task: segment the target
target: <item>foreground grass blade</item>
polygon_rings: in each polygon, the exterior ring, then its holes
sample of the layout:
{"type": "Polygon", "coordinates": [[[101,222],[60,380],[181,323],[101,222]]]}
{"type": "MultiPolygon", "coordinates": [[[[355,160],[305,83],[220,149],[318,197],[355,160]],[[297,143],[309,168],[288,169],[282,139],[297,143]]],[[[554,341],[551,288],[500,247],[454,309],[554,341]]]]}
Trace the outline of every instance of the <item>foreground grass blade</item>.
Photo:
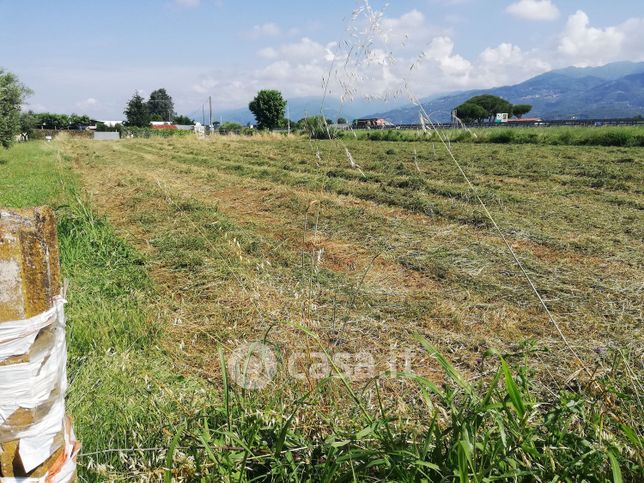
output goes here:
{"type": "Polygon", "coordinates": [[[612,450],[608,452],[608,455],[610,462],[613,478],[614,483],[623,483],[622,473],[617,459],[612,450]]]}
{"type": "Polygon", "coordinates": [[[173,474],[172,470],[173,468],[174,454],[180,440],[185,430],[185,426],[181,426],[176,433],[173,438],[167,453],[165,462],[166,470],[164,476],[164,483],[171,483],[173,480],[173,474]]]}
{"type": "Polygon", "coordinates": [[[523,419],[526,412],[524,404],[519,390],[515,383],[508,365],[502,357],[501,359],[502,369],[504,373],[506,388],[511,401],[521,419],[523,419]]]}
{"type": "Polygon", "coordinates": [[[473,392],[471,386],[456,369],[437,349],[426,340],[419,336],[415,336],[415,338],[431,356],[435,358],[449,377],[452,380],[465,391],[468,395],[473,396],[473,392]]]}

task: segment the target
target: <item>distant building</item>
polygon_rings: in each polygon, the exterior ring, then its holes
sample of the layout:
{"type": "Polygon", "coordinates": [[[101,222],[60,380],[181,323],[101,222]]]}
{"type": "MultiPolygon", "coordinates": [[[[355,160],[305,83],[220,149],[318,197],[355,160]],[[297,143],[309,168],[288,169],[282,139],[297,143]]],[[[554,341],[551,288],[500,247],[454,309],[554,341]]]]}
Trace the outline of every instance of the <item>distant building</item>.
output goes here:
{"type": "Polygon", "coordinates": [[[383,118],[361,118],[353,121],[354,128],[361,129],[381,129],[394,126],[394,124],[390,122],[383,118]]]}
{"type": "Polygon", "coordinates": [[[527,124],[538,123],[543,122],[543,119],[539,118],[517,118],[515,119],[508,119],[505,123],[512,124],[527,124]]]}
{"type": "Polygon", "coordinates": [[[97,131],[93,133],[93,139],[96,141],[108,141],[119,140],[120,138],[120,133],[118,132],[99,132],[97,131]]]}
{"type": "Polygon", "coordinates": [[[171,122],[155,121],[151,121],[150,125],[152,129],[178,129],[176,128],[178,127],[171,122]]]}

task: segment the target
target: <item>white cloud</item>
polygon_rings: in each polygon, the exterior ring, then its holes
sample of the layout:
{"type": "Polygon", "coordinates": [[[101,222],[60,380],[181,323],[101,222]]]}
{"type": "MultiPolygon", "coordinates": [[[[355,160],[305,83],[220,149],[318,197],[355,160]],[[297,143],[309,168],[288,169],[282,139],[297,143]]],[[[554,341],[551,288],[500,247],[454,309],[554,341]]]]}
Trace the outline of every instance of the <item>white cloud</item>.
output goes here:
{"type": "Polygon", "coordinates": [[[316,63],[322,60],[333,60],[333,55],[329,48],[304,36],[299,42],[288,44],[280,48],[280,54],[285,58],[291,61],[298,62],[309,62],[316,63]]]}
{"type": "Polygon", "coordinates": [[[545,60],[541,58],[539,52],[535,51],[524,52],[521,48],[510,43],[502,43],[494,48],[487,48],[479,55],[477,64],[478,68],[478,78],[482,85],[492,85],[509,84],[519,79],[525,79],[542,73],[552,69],[551,64],[545,60]]]}
{"type": "Polygon", "coordinates": [[[258,57],[269,62],[265,66],[243,72],[221,72],[208,74],[192,87],[195,93],[215,92],[228,103],[242,105],[248,102],[248,97],[258,89],[268,87],[281,89],[288,97],[319,95],[323,94],[323,79],[327,78],[331,68],[333,77],[329,87],[331,96],[348,98],[355,97],[406,98],[411,94],[422,96],[458,89],[482,88],[518,82],[550,69],[550,64],[535,50],[523,51],[518,46],[508,43],[483,49],[478,57],[468,59],[458,53],[453,37],[429,24],[423,14],[415,9],[392,19],[384,16],[378,20],[378,29],[361,28],[352,40],[352,45],[324,44],[307,37],[277,46],[265,47],[257,52],[258,57]],[[369,48],[364,51],[354,47],[368,43],[369,48]],[[369,43],[359,36],[363,32],[369,43]]]}
{"type": "Polygon", "coordinates": [[[190,8],[194,8],[199,6],[201,2],[201,0],[175,0],[175,4],[182,7],[190,8]]]}
{"type": "Polygon", "coordinates": [[[506,9],[507,12],[514,16],[530,20],[543,21],[547,21],[556,20],[560,14],[559,10],[555,4],[550,0],[519,0],[519,1],[510,5],[506,9]]]}
{"type": "Polygon", "coordinates": [[[471,3],[472,0],[430,0],[430,2],[436,4],[446,6],[456,6],[471,3]]]}
{"type": "Polygon", "coordinates": [[[563,57],[565,61],[581,67],[586,66],[597,66],[613,61],[626,59],[635,61],[644,59],[644,18],[632,18],[619,25],[602,28],[592,27],[588,16],[583,10],[579,10],[569,17],[564,31],[559,40],[558,51],[563,57]]]}
{"type": "Polygon", "coordinates": [[[454,43],[452,39],[448,37],[443,36],[434,38],[431,42],[428,50],[424,52],[426,58],[434,61],[439,65],[441,70],[444,74],[458,77],[468,75],[472,68],[472,64],[461,56],[453,53],[454,49],[454,43]]]}
{"type": "Polygon", "coordinates": [[[432,40],[435,36],[452,34],[451,30],[443,27],[439,27],[430,23],[422,12],[414,9],[398,17],[383,17],[380,22],[379,31],[380,40],[389,46],[389,48],[397,50],[405,49],[409,51],[414,50],[419,51],[432,40]]]}
{"type": "MultiPolygon", "coordinates": [[[[234,72],[225,70],[209,73],[193,85],[193,92],[201,94],[212,92],[228,106],[245,105],[256,90],[269,87],[282,90],[288,97],[321,95],[323,91],[323,79],[327,78],[332,66],[333,79],[329,86],[331,96],[348,98],[357,97],[405,98],[411,93],[422,96],[458,89],[491,87],[520,81],[549,69],[550,65],[535,51],[523,51],[516,45],[506,43],[484,49],[477,58],[467,59],[458,52],[453,36],[429,24],[423,14],[415,9],[397,17],[382,17],[376,30],[360,29],[371,42],[367,52],[355,53],[360,50],[355,48],[349,58],[350,45],[324,44],[308,37],[275,46],[268,46],[257,51],[258,57],[268,62],[265,66],[234,72]]],[[[353,46],[366,44],[361,36],[351,40],[353,46]]]]}
{"type": "Polygon", "coordinates": [[[257,39],[263,37],[275,37],[281,35],[282,31],[280,27],[277,24],[270,22],[259,25],[255,25],[252,29],[247,35],[248,38],[257,39]]]}
{"type": "Polygon", "coordinates": [[[94,97],[90,97],[86,99],[75,104],[76,108],[80,109],[84,111],[91,111],[95,109],[99,104],[98,100],[94,97]]]}
{"type": "Polygon", "coordinates": [[[419,11],[414,9],[398,18],[385,18],[382,20],[383,36],[385,41],[393,43],[404,44],[410,36],[412,36],[420,30],[423,30],[426,22],[424,14],[419,11]]]}
{"type": "Polygon", "coordinates": [[[257,53],[259,57],[270,60],[273,59],[277,58],[279,54],[278,54],[277,50],[271,47],[267,47],[259,50],[257,53]]]}

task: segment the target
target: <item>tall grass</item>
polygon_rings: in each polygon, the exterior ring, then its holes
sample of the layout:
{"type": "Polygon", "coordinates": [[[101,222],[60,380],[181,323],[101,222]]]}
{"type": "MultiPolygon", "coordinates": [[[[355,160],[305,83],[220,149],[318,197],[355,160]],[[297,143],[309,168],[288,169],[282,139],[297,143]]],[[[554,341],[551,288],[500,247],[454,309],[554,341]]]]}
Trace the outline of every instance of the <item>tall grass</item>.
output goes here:
{"type": "Polygon", "coordinates": [[[194,131],[173,129],[156,129],[148,127],[137,127],[129,126],[121,128],[121,136],[124,137],[131,136],[135,138],[154,138],[158,137],[163,138],[182,137],[195,136],[194,131]]]}
{"type": "MultiPolygon", "coordinates": [[[[484,143],[499,144],[531,144],[552,145],[644,147],[644,128],[638,127],[606,127],[586,128],[580,127],[532,128],[495,128],[464,130],[447,130],[443,132],[450,142],[484,143]]],[[[380,141],[428,141],[439,142],[438,136],[436,132],[396,130],[374,130],[372,131],[359,131],[355,133],[343,133],[343,137],[349,136],[367,140],[380,141]]]]}
{"type": "MultiPolygon", "coordinates": [[[[268,406],[252,394],[231,386],[223,373],[225,404],[203,410],[186,422],[174,442],[183,446],[195,463],[194,472],[187,477],[228,481],[455,481],[463,482],[504,481],[634,481],[643,478],[641,423],[632,411],[638,407],[634,392],[620,383],[618,377],[624,368],[620,358],[602,384],[603,394],[565,388],[548,399],[540,398],[532,385],[527,367],[521,364],[515,372],[502,356],[492,356],[491,376],[471,383],[431,345],[420,338],[420,343],[442,368],[446,381],[440,385],[427,378],[409,373],[399,373],[391,376],[412,380],[416,389],[408,389],[419,419],[402,421],[381,396],[387,380],[377,379],[368,383],[377,396],[373,406],[350,389],[345,400],[354,407],[352,424],[336,425],[329,431],[302,432],[293,423],[314,397],[312,390],[290,405],[276,399],[268,406]]],[[[332,422],[341,408],[330,408],[327,417],[332,422]]],[[[338,384],[339,373],[320,385],[338,384]]],[[[167,477],[179,477],[179,473],[168,467],[167,477]]]]}

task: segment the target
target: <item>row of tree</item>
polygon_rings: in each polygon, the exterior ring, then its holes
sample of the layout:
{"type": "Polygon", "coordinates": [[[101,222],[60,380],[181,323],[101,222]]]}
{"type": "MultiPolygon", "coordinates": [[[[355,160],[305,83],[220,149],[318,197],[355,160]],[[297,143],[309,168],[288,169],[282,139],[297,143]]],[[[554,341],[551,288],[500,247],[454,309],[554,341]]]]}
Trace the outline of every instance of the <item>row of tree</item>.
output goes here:
{"type": "MultiPolygon", "coordinates": [[[[19,132],[26,132],[39,127],[50,129],[68,129],[75,126],[86,126],[91,124],[91,119],[87,116],[44,113],[36,114],[32,112],[21,113],[21,107],[25,99],[32,91],[23,85],[15,75],[0,68],[0,145],[7,147],[11,144],[19,132]]],[[[152,92],[146,101],[137,91],[129,101],[124,112],[127,126],[146,127],[153,121],[168,121],[186,125],[194,124],[193,120],[186,116],[179,116],[175,113],[173,99],[163,87],[152,92]]],[[[532,106],[525,104],[514,105],[502,98],[491,95],[480,95],[470,99],[457,108],[457,116],[467,122],[493,120],[498,112],[520,117],[531,111],[532,106]]],[[[290,122],[284,117],[287,103],[280,92],[276,90],[261,90],[249,104],[249,108],[254,115],[259,129],[272,129],[285,127],[290,122]]],[[[303,119],[291,125],[296,129],[311,130],[324,124],[321,118],[312,117],[303,119]]],[[[346,119],[338,119],[338,123],[345,123],[346,119]]],[[[329,119],[326,124],[332,124],[329,119]]]]}
{"type": "Polygon", "coordinates": [[[500,97],[486,94],[473,97],[468,100],[456,108],[458,117],[465,122],[474,122],[493,121],[498,113],[506,113],[510,116],[514,116],[520,118],[532,110],[532,106],[527,104],[520,104],[514,105],[500,97]]]}
{"type": "MultiPolygon", "coordinates": [[[[285,117],[285,111],[287,103],[280,92],[276,90],[261,90],[249,104],[249,108],[255,117],[258,129],[268,129],[285,128],[289,122],[294,129],[309,131],[324,124],[324,120],[320,116],[307,117],[295,123],[288,121],[285,117]]],[[[493,121],[498,113],[503,113],[520,118],[532,110],[532,106],[527,104],[518,104],[514,105],[500,97],[492,95],[480,95],[471,98],[464,103],[457,107],[457,116],[465,122],[474,122],[493,121]]],[[[345,118],[339,118],[336,123],[341,124],[347,123],[345,118]]],[[[333,124],[332,120],[326,120],[326,124],[333,124]]]]}
{"type": "MultiPolygon", "coordinates": [[[[275,90],[260,90],[249,105],[249,109],[253,114],[257,122],[258,129],[267,129],[286,128],[289,123],[294,129],[307,130],[312,124],[319,125],[324,120],[319,116],[307,117],[295,122],[290,121],[285,118],[285,113],[287,102],[279,91],[275,90]]],[[[347,120],[344,118],[338,118],[337,124],[346,124],[347,120]]],[[[327,124],[333,124],[332,119],[326,119],[327,124]]]]}
{"type": "Polygon", "coordinates": [[[35,129],[43,128],[41,129],[59,130],[66,129],[83,128],[92,124],[92,121],[88,115],[45,113],[34,113],[32,110],[27,112],[21,112],[20,119],[21,132],[27,133],[35,129]]]}
{"type": "Polygon", "coordinates": [[[176,114],[174,110],[174,103],[172,98],[163,87],[152,92],[147,101],[137,92],[132,97],[129,101],[124,112],[126,119],[126,125],[137,127],[148,127],[152,121],[169,122],[173,122],[176,124],[193,125],[194,121],[186,116],[176,114]]]}
{"type": "MultiPolygon", "coordinates": [[[[29,131],[39,128],[57,130],[86,127],[93,123],[89,116],[76,114],[36,113],[31,112],[21,113],[19,109],[30,91],[20,83],[14,75],[0,70],[0,86],[3,90],[0,106],[0,132],[5,131],[4,142],[7,146],[16,133],[29,131]]],[[[127,126],[148,127],[152,121],[166,121],[178,124],[193,125],[194,121],[188,117],[177,115],[174,111],[174,101],[165,88],[161,88],[152,92],[146,101],[137,91],[128,102],[124,112],[127,126]]],[[[314,124],[320,124],[317,118],[305,118],[293,124],[285,118],[286,101],[278,90],[261,90],[249,104],[249,108],[254,115],[259,129],[267,129],[286,128],[289,122],[294,129],[308,129],[314,124]]],[[[338,123],[345,123],[346,119],[338,119],[338,123]]],[[[332,123],[331,119],[327,121],[328,125],[332,123]]]]}

